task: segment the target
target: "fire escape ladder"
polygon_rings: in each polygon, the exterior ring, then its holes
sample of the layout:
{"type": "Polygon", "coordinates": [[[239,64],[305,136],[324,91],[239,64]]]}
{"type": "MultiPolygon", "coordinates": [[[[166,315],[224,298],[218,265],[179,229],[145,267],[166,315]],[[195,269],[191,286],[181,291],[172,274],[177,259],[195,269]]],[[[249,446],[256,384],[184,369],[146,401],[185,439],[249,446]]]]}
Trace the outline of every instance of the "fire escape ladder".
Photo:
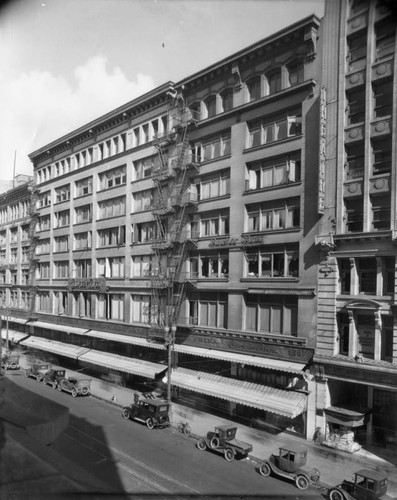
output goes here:
{"type": "Polygon", "coordinates": [[[29,227],[28,232],[30,244],[28,257],[29,259],[29,275],[28,279],[30,307],[30,318],[36,318],[35,310],[35,306],[37,290],[36,281],[36,272],[37,266],[36,249],[38,238],[36,234],[36,227],[38,220],[37,206],[38,198],[38,190],[33,184],[30,188],[31,193],[29,209],[28,211],[29,217],[29,227]]]}

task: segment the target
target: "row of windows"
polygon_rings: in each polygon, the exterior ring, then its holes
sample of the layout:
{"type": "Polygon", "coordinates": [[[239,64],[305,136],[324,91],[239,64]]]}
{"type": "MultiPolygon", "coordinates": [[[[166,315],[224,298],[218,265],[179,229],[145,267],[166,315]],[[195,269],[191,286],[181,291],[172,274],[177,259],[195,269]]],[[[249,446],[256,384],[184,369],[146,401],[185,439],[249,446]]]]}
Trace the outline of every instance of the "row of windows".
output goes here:
{"type": "Polygon", "coordinates": [[[395,257],[389,257],[373,257],[342,259],[338,259],[340,293],[350,295],[365,294],[382,296],[383,295],[394,295],[395,271],[395,257]]]}
{"type": "MultiPolygon", "coordinates": [[[[127,295],[114,293],[104,294],[94,294],[82,292],[70,293],[39,291],[36,298],[38,311],[55,314],[61,314],[134,323],[149,323],[151,316],[151,310],[150,297],[146,295],[127,295]]],[[[279,335],[297,335],[297,299],[292,297],[285,298],[278,296],[262,297],[253,295],[243,303],[243,315],[244,330],[279,335]]],[[[227,328],[227,295],[209,292],[204,295],[189,298],[186,307],[186,321],[192,325],[220,328],[227,328]]]]}
{"type": "Polygon", "coordinates": [[[5,224],[19,219],[26,218],[28,214],[30,203],[27,201],[23,201],[16,203],[0,209],[0,224],[5,224]]]}
{"type": "MultiPolygon", "coordinates": [[[[264,74],[255,76],[244,83],[245,102],[248,103],[266,96],[271,95],[284,89],[298,84],[304,81],[304,66],[303,61],[296,61],[286,66],[274,68],[264,74]]],[[[232,88],[228,88],[216,94],[212,94],[200,101],[196,101],[189,106],[191,110],[198,119],[207,119],[235,108],[234,96],[235,92],[232,88]]]]}
{"type": "MultiPolygon", "coordinates": [[[[50,265],[50,262],[43,262],[38,265],[36,279],[51,279],[51,271],[54,278],[67,278],[71,276],[81,278],[87,278],[103,276],[109,278],[124,278],[126,274],[125,257],[108,257],[96,259],[96,267],[94,271],[91,259],[76,259],[71,266],[68,261],[57,261],[50,265]]],[[[297,277],[299,272],[299,257],[297,252],[285,249],[274,251],[259,249],[251,249],[244,254],[244,276],[250,278],[254,277],[269,278],[282,278],[297,277]]],[[[227,278],[229,274],[229,251],[217,252],[205,251],[189,256],[187,263],[187,276],[192,279],[211,278],[227,278]]],[[[161,274],[158,259],[152,255],[131,256],[130,278],[140,278],[161,274]]]]}
{"type": "MultiPolygon", "coordinates": [[[[372,119],[381,118],[391,116],[392,112],[393,92],[393,84],[392,79],[388,81],[372,82],[372,89],[370,107],[372,119]]],[[[346,115],[347,125],[351,125],[364,122],[365,120],[366,100],[365,90],[360,87],[349,90],[346,94],[346,115]]]]}
{"type": "Polygon", "coordinates": [[[19,226],[15,228],[11,228],[7,230],[0,231],[0,245],[7,245],[7,232],[9,238],[8,242],[11,244],[16,244],[20,241],[28,241],[29,237],[29,226],[23,225],[25,226],[19,226]]]}
{"type": "Polygon", "coordinates": [[[385,230],[389,230],[391,226],[391,200],[390,193],[382,193],[384,194],[370,196],[370,216],[369,220],[364,220],[364,201],[362,196],[357,198],[349,199],[344,200],[345,211],[344,220],[346,232],[361,232],[369,230],[374,231],[385,230]],[[364,228],[364,221],[369,226],[364,228]]]}

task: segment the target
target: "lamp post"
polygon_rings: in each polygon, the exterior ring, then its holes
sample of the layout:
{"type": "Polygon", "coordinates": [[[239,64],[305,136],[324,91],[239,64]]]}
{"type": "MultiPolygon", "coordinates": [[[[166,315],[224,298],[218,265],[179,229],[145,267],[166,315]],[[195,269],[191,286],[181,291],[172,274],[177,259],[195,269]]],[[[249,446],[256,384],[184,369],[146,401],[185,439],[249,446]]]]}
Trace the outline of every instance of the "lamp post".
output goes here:
{"type": "Polygon", "coordinates": [[[172,354],[174,345],[176,329],[175,325],[170,328],[168,326],[164,328],[165,334],[165,343],[167,347],[168,353],[167,377],[167,401],[170,405],[171,401],[171,383],[172,361],[172,354]]]}

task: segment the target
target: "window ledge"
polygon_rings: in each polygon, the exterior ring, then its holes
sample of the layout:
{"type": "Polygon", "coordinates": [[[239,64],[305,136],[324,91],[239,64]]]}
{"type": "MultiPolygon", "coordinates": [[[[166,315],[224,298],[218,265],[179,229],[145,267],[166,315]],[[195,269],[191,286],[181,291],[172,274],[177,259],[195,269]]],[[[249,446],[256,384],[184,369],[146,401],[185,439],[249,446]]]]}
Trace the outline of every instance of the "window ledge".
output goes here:
{"type": "Polygon", "coordinates": [[[303,135],[302,132],[301,134],[297,134],[289,137],[268,143],[262,144],[254,147],[250,147],[246,148],[243,150],[243,154],[245,154],[249,152],[255,151],[267,148],[269,148],[274,145],[277,145],[287,143],[293,141],[293,140],[302,139],[303,135]]]}
{"type": "Polygon", "coordinates": [[[292,182],[287,182],[282,184],[271,186],[253,189],[248,189],[243,192],[243,196],[256,193],[267,192],[272,190],[276,190],[285,188],[289,187],[298,186],[302,184],[302,181],[290,181],[292,182]]]}
{"type": "Polygon", "coordinates": [[[247,276],[240,279],[241,282],[255,282],[276,283],[299,283],[300,279],[296,277],[281,277],[267,278],[259,276],[247,276]]]}

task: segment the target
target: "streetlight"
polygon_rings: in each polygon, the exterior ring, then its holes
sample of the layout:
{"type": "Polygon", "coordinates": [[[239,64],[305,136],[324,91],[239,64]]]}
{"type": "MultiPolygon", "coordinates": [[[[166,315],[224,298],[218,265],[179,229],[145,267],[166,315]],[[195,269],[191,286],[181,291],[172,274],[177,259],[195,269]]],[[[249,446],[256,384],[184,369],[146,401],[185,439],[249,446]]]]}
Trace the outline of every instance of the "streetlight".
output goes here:
{"type": "Polygon", "coordinates": [[[167,378],[167,401],[170,405],[171,401],[171,382],[172,360],[172,355],[175,339],[176,327],[174,324],[171,328],[167,326],[164,328],[165,336],[165,346],[167,347],[168,353],[167,378]]]}

